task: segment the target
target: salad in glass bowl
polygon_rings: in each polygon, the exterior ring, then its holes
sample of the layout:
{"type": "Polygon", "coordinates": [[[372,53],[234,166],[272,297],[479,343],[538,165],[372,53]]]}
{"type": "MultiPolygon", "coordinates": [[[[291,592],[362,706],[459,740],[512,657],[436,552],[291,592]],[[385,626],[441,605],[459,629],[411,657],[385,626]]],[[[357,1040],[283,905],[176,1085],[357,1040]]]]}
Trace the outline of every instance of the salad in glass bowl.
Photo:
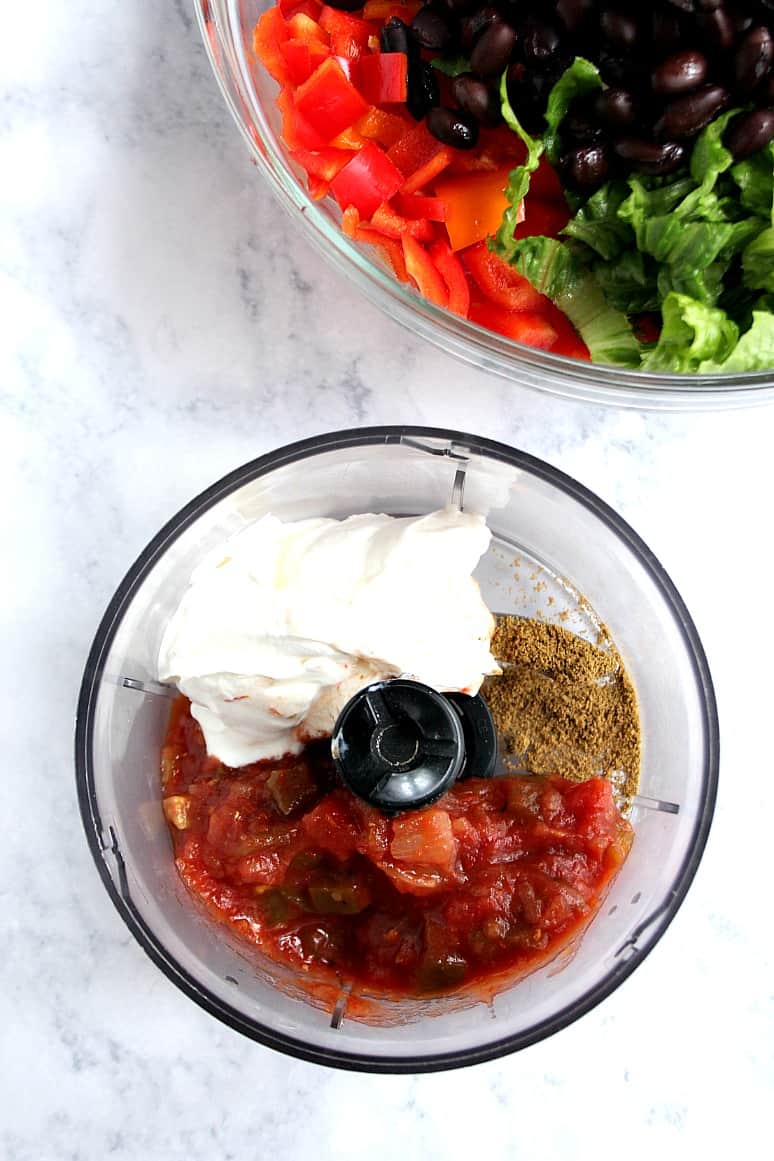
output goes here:
{"type": "Polygon", "coordinates": [[[696,398],[698,386],[719,397],[730,388],[771,389],[774,364],[774,225],[773,7],[767,2],[735,5],[662,0],[646,13],[630,14],[590,2],[531,5],[371,0],[346,10],[313,0],[234,4],[221,0],[203,12],[213,62],[235,115],[285,200],[300,204],[287,179],[300,174],[308,193],[301,208],[312,236],[382,305],[422,334],[485,367],[547,386],[625,401],[630,387],[663,399],[696,398]]]}

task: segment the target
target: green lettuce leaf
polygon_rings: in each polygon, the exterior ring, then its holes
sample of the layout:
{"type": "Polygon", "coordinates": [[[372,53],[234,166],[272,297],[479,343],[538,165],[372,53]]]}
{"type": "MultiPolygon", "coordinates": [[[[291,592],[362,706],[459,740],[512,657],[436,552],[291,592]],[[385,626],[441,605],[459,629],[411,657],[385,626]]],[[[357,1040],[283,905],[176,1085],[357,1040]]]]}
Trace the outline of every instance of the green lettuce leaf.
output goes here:
{"type": "Polygon", "coordinates": [[[538,167],[543,151],[543,144],[526,133],[512,109],[507,92],[507,72],[503,72],[500,84],[501,107],[503,118],[508,126],[525,143],[527,154],[524,163],[511,171],[505,193],[510,204],[504,213],[502,221],[494,240],[490,240],[490,247],[506,261],[512,262],[517,244],[513,234],[517,225],[520,206],[529,189],[531,175],[538,167]]]}
{"type": "Polygon", "coordinates": [[[610,306],[595,278],[569,244],[548,237],[536,236],[523,239],[516,243],[513,263],[538,291],[546,295],[570,319],[588,347],[593,361],[635,367],[640,365],[640,348],[626,315],[610,306]]]}
{"type": "Polygon", "coordinates": [[[631,226],[620,218],[618,211],[628,195],[628,187],[624,181],[610,181],[594,193],[578,211],[562,231],[563,235],[576,239],[592,249],[602,258],[608,261],[634,246],[635,240],[631,226]]]}
{"type": "Polygon", "coordinates": [[[543,142],[548,159],[553,165],[557,161],[560,151],[559,128],[573,102],[578,98],[601,89],[602,84],[598,68],[583,57],[576,57],[554,85],[550,92],[545,113],[546,129],[543,135],[543,142]]]}
{"type": "Polygon", "coordinates": [[[743,283],[746,287],[765,291],[774,292],[774,227],[769,227],[759,233],[745,248],[742,256],[743,278],[743,283]]]}
{"type": "Polygon", "coordinates": [[[592,268],[595,278],[610,305],[616,309],[628,314],[659,311],[662,297],[658,288],[658,264],[651,258],[635,249],[625,250],[615,261],[595,261],[592,268]]]}
{"type": "Polygon", "coordinates": [[[468,57],[461,55],[454,57],[440,57],[433,58],[430,62],[431,66],[438,71],[450,77],[455,77],[459,75],[470,71],[470,62],[468,57]]]}
{"type": "Polygon", "coordinates": [[[770,222],[774,226],[774,141],[749,158],[733,166],[729,172],[739,189],[739,196],[742,206],[770,222]]]}
{"type": "Polygon", "coordinates": [[[774,366],[774,315],[771,309],[772,303],[764,303],[765,310],[754,310],[752,316],[753,320],[752,325],[740,338],[730,355],[719,365],[706,362],[701,364],[699,370],[704,373],[719,372],[729,373],[733,372],[770,371],[774,366]]]}
{"type": "Polygon", "coordinates": [[[683,373],[698,372],[704,364],[720,364],[728,358],[737,343],[739,329],[722,310],[707,306],[681,294],[669,293],[662,304],[663,324],[660,338],[654,349],[643,357],[642,366],[645,370],[683,373]]]}

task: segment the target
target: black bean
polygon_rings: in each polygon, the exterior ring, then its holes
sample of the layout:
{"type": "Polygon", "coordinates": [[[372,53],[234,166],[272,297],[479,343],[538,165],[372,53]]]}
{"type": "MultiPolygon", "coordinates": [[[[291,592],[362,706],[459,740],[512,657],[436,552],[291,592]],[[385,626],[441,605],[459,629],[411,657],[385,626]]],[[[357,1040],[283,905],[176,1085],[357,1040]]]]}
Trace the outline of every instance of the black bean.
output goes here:
{"type": "Polygon", "coordinates": [[[652,78],[652,87],[656,93],[667,95],[675,95],[692,91],[700,86],[706,79],[708,63],[704,55],[696,51],[687,50],[675,54],[669,57],[654,70],[652,78]]]}
{"type": "Polygon", "coordinates": [[[600,26],[603,33],[609,42],[618,48],[632,48],[638,36],[638,27],[636,19],[630,15],[617,9],[605,8],[600,15],[600,26]]]}
{"type": "Polygon", "coordinates": [[[429,132],[443,143],[461,149],[473,149],[478,141],[478,124],[469,114],[462,111],[441,106],[437,106],[428,113],[426,122],[429,132]]]}
{"type": "Polygon", "coordinates": [[[747,32],[737,50],[734,63],[736,83],[741,90],[746,93],[752,92],[768,73],[774,58],[774,43],[768,28],[760,24],[747,32]]]}
{"type": "Polygon", "coordinates": [[[695,92],[674,101],[667,105],[654,128],[656,137],[662,140],[684,139],[694,136],[710,122],[729,101],[729,92],[718,85],[706,85],[695,92]]]}
{"type": "Polygon", "coordinates": [[[408,56],[418,56],[418,47],[407,25],[399,18],[391,17],[382,28],[380,34],[380,47],[382,52],[387,53],[403,52],[408,56]]]}
{"type": "Polygon", "coordinates": [[[522,36],[521,48],[524,59],[527,64],[539,66],[549,61],[559,48],[560,38],[555,29],[548,24],[530,18],[525,24],[522,36]]]}
{"type": "Polygon", "coordinates": [[[609,88],[599,94],[595,102],[595,109],[598,117],[605,123],[614,128],[626,128],[634,124],[637,116],[637,108],[632,94],[623,89],[609,88]]]}
{"type": "Polygon", "coordinates": [[[735,35],[740,36],[751,28],[754,23],[753,17],[746,13],[741,12],[736,6],[728,8],[728,12],[731,19],[735,35]]]}
{"type": "Polygon", "coordinates": [[[408,110],[415,120],[421,120],[431,109],[439,104],[440,96],[438,81],[436,72],[428,62],[418,60],[409,60],[407,84],[408,92],[406,104],[408,110]]]}
{"type": "Polygon", "coordinates": [[[476,0],[444,0],[447,6],[453,13],[460,13],[472,7],[476,0]]]}
{"type": "Polygon", "coordinates": [[[566,182],[577,188],[587,190],[597,188],[606,180],[609,170],[609,162],[606,148],[602,145],[584,145],[567,152],[560,157],[559,168],[566,182]]]}
{"type": "Polygon", "coordinates": [[[600,124],[596,111],[596,104],[594,99],[577,99],[571,106],[562,124],[562,132],[579,144],[599,143],[605,135],[604,129],[600,124]]]}
{"type": "Polygon", "coordinates": [[[726,146],[736,161],[746,158],[757,152],[774,139],[774,110],[755,110],[735,118],[726,134],[725,142],[726,146]]]}
{"type": "Polygon", "coordinates": [[[694,0],[667,0],[674,7],[686,12],[693,12],[695,9],[694,0]]]}
{"type": "Polygon", "coordinates": [[[477,39],[470,56],[471,70],[481,78],[493,77],[501,73],[509,63],[517,38],[516,32],[513,26],[501,20],[497,20],[486,28],[477,39]]]}
{"type": "Polygon", "coordinates": [[[494,127],[501,122],[501,105],[498,91],[469,73],[463,73],[454,78],[451,85],[452,95],[459,108],[474,117],[476,121],[485,126],[494,127]]]}
{"type": "Polygon", "coordinates": [[[434,52],[443,53],[449,46],[453,38],[453,32],[451,22],[448,15],[439,8],[430,4],[425,4],[416,14],[411,25],[412,34],[421,47],[434,52]]]}
{"type": "Polygon", "coordinates": [[[463,17],[460,27],[460,38],[462,50],[466,53],[470,53],[476,41],[483,31],[500,18],[499,10],[492,5],[486,5],[479,7],[463,17]]]}
{"type": "Polygon", "coordinates": [[[652,39],[656,57],[662,58],[678,50],[681,42],[681,32],[680,23],[676,13],[655,8],[652,18],[652,39]]]}
{"type": "Polygon", "coordinates": [[[575,31],[580,27],[593,8],[593,0],[559,0],[556,6],[557,14],[568,31],[575,31]]]}
{"type": "Polygon", "coordinates": [[[735,31],[733,22],[731,17],[724,7],[719,6],[714,9],[700,14],[698,18],[698,24],[708,45],[717,50],[725,52],[733,45],[735,38],[735,31]]]}
{"type": "Polygon", "coordinates": [[[640,172],[656,176],[673,172],[682,164],[685,154],[685,148],[677,142],[666,142],[659,145],[641,138],[620,138],[614,145],[614,151],[623,160],[640,172]]]}
{"type": "Polygon", "coordinates": [[[521,124],[528,133],[535,134],[540,133],[544,128],[544,112],[547,93],[536,85],[536,74],[528,73],[523,63],[517,62],[509,66],[507,85],[509,101],[521,124]]]}

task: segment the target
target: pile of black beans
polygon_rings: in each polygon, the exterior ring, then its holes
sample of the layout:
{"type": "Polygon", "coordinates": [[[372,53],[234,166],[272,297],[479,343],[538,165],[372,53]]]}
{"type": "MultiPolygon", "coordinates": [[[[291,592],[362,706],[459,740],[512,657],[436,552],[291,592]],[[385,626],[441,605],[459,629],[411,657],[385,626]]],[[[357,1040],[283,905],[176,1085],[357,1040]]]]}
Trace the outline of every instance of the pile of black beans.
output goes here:
{"type": "Polygon", "coordinates": [[[559,168],[566,185],[589,192],[614,175],[635,171],[653,175],[670,174],[683,164],[692,138],[725,109],[738,106],[746,109],[729,124],[724,142],[737,160],[751,155],[774,138],[774,0],[748,0],[733,4],[720,0],[652,0],[647,5],[619,0],[617,6],[586,0],[547,0],[539,4],[513,0],[432,0],[420,9],[410,26],[392,17],[381,30],[381,51],[408,54],[408,109],[417,120],[425,118],[430,132],[445,143],[463,149],[476,147],[480,126],[495,126],[501,121],[498,81],[507,68],[509,100],[526,131],[540,133],[549,91],[577,54],[596,63],[606,88],[574,104],[562,126],[562,147],[559,168]],[[454,77],[450,84],[453,106],[441,103],[437,73],[428,62],[432,56],[468,58],[471,69],[454,77]]]}

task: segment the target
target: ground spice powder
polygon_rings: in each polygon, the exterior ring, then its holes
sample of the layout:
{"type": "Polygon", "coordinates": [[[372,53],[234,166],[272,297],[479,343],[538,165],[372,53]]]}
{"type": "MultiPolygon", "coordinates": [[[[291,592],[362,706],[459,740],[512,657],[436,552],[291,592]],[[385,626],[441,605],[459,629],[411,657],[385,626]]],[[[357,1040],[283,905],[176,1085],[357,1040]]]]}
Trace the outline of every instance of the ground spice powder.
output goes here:
{"type": "Polygon", "coordinates": [[[504,669],[501,676],[488,679],[482,690],[494,717],[500,739],[501,752],[508,767],[545,775],[552,774],[579,781],[595,776],[606,776],[613,783],[620,806],[625,807],[638,788],[640,761],[640,728],[636,693],[617,650],[608,639],[607,648],[594,645],[561,626],[521,617],[507,616],[498,618],[491,650],[504,669]]]}

